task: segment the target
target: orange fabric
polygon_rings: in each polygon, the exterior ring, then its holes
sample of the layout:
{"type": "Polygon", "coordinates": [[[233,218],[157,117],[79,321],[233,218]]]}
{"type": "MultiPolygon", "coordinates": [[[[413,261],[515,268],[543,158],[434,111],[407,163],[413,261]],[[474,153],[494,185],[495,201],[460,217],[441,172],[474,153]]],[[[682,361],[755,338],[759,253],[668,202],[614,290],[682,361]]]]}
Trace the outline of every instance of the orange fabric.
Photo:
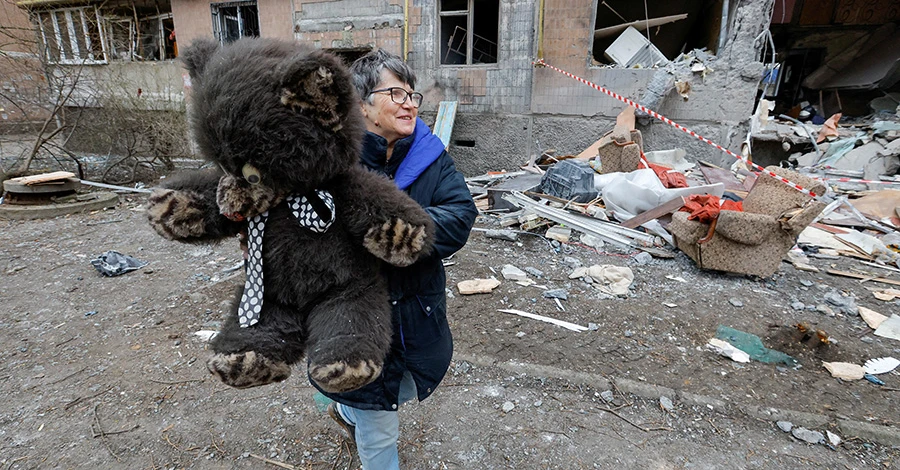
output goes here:
{"type": "Polygon", "coordinates": [[[679,211],[691,212],[687,220],[696,220],[702,223],[708,224],[717,219],[721,210],[743,211],[742,202],[736,202],[729,200],[722,200],[718,197],[710,195],[692,195],[685,199],[685,204],[679,211]]]}
{"type": "Polygon", "coordinates": [[[639,165],[639,168],[651,168],[666,188],[682,188],[689,187],[685,175],[670,168],[657,164],[651,163],[644,158],[642,153],[642,159],[639,165]]]}

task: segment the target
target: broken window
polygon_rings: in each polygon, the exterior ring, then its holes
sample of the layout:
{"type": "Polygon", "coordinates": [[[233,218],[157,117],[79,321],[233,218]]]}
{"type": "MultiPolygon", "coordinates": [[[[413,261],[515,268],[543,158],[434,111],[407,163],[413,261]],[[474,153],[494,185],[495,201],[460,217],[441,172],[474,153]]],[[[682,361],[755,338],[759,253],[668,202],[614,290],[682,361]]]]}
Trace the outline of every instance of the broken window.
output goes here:
{"type": "Polygon", "coordinates": [[[79,7],[44,11],[38,11],[34,13],[40,30],[41,37],[45,50],[46,57],[50,62],[57,63],[89,64],[106,62],[105,48],[102,39],[103,33],[100,21],[100,17],[95,7],[79,7]]]}
{"type": "Polygon", "coordinates": [[[728,16],[729,0],[681,0],[637,2],[630,0],[601,0],[597,3],[592,50],[593,64],[616,64],[630,67],[639,65],[645,67],[674,60],[682,53],[698,49],[705,49],[716,53],[721,38],[725,37],[722,18],[728,16]]]}
{"type": "Polygon", "coordinates": [[[215,37],[223,44],[232,42],[243,37],[258,37],[260,33],[258,9],[256,0],[239,2],[219,3],[211,5],[214,31],[215,37]]]}
{"type": "Polygon", "coordinates": [[[441,55],[441,64],[465,65],[491,63],[497,63],[499,30],[499,0],[441,0],[439,9],[440,21],[441,55]]]}

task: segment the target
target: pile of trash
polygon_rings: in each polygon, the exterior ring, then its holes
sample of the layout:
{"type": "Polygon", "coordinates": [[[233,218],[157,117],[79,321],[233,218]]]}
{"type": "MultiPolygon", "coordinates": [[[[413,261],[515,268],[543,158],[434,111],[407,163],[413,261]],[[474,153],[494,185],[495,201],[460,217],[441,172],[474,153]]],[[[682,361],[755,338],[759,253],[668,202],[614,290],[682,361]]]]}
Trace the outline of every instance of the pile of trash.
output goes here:
{"type": "Polygon", "coordinates": [[[683,149],[645,152],[641,132],[635,128],[634,108],[626,108],[618,117],[615,127],[578,155],[559,156],[549,149],[514,172],[499,172],[466,179],[482,213],[495,217],[502,227],[542,233],[564,242],[577,241],[595,248],[608,248],[626,252],[645,251],[655,257],[671,257],[675,248],[687,253],[701,268],[770,277],[784,259],[800,269],[809,269],[808,256],[847,256],[900,272],[900,179],[896,174],[900,160],[900,122],[878,121],[865,128],[838,126],[839,115],[815,129],[799,121],[790,127],[755,116],[758,132],[789,132],[816,145],[812,153],[797,153],[794,168],[768,167],[763,173],[738,160],[728,169],[704,162],[689,162],[683,149]],[[859,161],[866,161],[865,170],[842,169],[859,166],[859,161]],[[867,177],[871,180],[856,181],[853,177],[867,177]]]}

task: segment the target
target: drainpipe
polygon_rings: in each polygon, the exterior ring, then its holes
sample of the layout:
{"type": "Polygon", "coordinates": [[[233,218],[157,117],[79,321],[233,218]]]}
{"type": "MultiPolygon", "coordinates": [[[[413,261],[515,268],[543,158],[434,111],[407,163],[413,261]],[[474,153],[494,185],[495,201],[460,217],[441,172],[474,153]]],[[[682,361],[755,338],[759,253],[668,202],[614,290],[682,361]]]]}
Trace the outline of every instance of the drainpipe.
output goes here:
{"type": "Polygon", "coordinates": [[[404,0],[404,4],[403,11],[404,9],[403,40],[403,54],[402,56],[404,61],[408,61],[409,25],[409,0],[404,0]]]}
{"type": "Polygon", "coordinates": [[[719,39],[717,48],[716,55],[721,55],[721,52],[725,45],[727,39],[728,29],[729,24],[728,24],[730,9],[730,0],[723,0],[722,10],[722,14],[720,26],[719,39]]]}
{"type": "Polygon", "coordinates": [[[539,8],[538,29],[538,48],[537,55],[538,59],[543,59],[543,22],[544,4],[544,0],[540,0],[539,8]]]}

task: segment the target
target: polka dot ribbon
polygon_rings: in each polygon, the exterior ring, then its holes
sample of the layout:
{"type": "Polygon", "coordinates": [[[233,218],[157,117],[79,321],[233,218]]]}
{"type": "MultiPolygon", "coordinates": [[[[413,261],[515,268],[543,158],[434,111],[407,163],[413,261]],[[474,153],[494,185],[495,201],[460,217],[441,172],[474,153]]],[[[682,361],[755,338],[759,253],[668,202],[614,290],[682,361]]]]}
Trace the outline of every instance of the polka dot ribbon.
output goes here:
{"type": "MultiPolygon", "coordinates": [[[[248,229],[248,257],[246,267],[246,281],[238,312],[240,327],[247,327],[255,325],[258,321],[263,302],[263,293],[262,244],[264,230],[268,215],[268,211],[249,219],[248,229]]],[[[333,198],[329,192],[322,190],[316,190],[316,195],[319,199],[310,201],[307,197],[290,196],[286,200],[294,216],[300,225],[316,233],[323,233],[329,229],[335,219],[334,203],[333,198]]]]}

